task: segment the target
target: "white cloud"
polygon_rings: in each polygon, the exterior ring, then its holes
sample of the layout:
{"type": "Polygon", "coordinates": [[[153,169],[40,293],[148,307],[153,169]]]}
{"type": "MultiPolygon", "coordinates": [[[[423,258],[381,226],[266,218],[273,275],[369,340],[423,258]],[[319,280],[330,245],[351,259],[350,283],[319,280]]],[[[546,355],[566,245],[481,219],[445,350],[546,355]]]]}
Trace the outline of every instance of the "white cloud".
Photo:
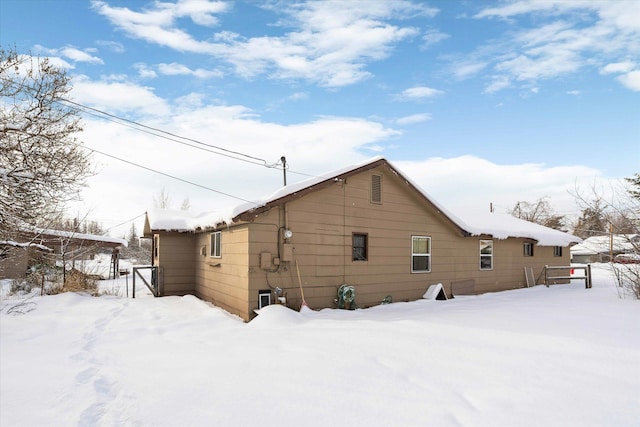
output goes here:
{"type": "Polygon", "coordinates": [[[60,53],[64,56],[76,62],[85,62],[99,64],[103,63],[102,59],[91,55],[86,52],[80,50],[72,47],[66,47],[61,49],[60,48],[60,53]]]}
{"type": "Polygon", "coordinates": [[[61,68],[70,69],[74,68],[71,64],[62,58],[63,57],[75,62],[84,62],[98,64],[103,64],[102,59],[92,55],[86,51],[81,50],[71,46],[68,46],[58,49],[47,48],[41,45],[35,45],[33,50],[37,53],[42,53],[48,56],[50,61],[61,68]]]}
{"type": "Polygon", "coordinates": [[[564,214],[577,212],[576,202],[570,193],[581,183],[586,189],[593,185],[594,179],[601,178],[601,173],[597,170],[583,166],[571,165],[556,167],[548,167],[543,164],[526,163],[522,164],[500,165],[478,157],[468,155],[454,158],[434,158],[411,161],[397,161],[393,162],[437,201],[445,207],[455,211],[488,211],[491,203],[497,212],[507,212],[519,201],[534,201],[543,197],[549,197],[551,205],[557,213],[564,214]]]}
{"type": "Polygon", "coordinates": [[[138,12],[123,7],[112,7],[102,1],[93,1],[93,8],[105,16],[116,26],[131,36],[181,51],[212,55],[227,61],[241,76],[250,77],[265,73],[275,79],[305,79],[326,87],[339,87],[355,83],[369,77],[370,73],[365,70],[367,64],[387,57],[395,44],[419,33],[416,28],[392,25],[384,21],[393,18],[400,19],[417,16],[434,16],[438,10],[405,1],[381,2],[312,2],[296,4],[280,3],[274,11],[286,17],[286,23],[294,28],[280,36],[267,36],[246,38],[228,31],[221,31],[206,41],[198,40],[184,30],[177,27],[176,21],[178,17],[189,16],[198,24],[212,24],[216,22],[214,14],[224,12],[225,8],[218,2],[179,2],[176,6],[165,3],[155,3],[153,8],[138,12]],[[206,8],[206,22],[198,22],[194,17],[197,8],[206,8]]]}
{"type": "Polygon", "coordinates": [[[622,62],[612,63],[606,65],[600,70],[601,74],[625,73],[632,71],[636,66],[635,62],[627,61],[622,62]]]}
{"type": "Polygon", "coordinates": [[[576,96],[581,94],[581,91],[579,90],[571,90],[566,92],[568,95],[572,95],[576,96]]]}
{"type": "Polygon", "coordinates": [[[627,88],[634,91],[640,91],[640,70],[637,70],[618,76],[617,79],[619,81],[627,88]]]}
{"type": "Polygon", "coordinates": [[[188,16],[196,24],[204,26],[214,26],[218,24],[220,20],[214,15],[223,13],[229,9],[228,3],[224,1],[192,0],[180,0],[174,5],[164,7],[173,7],[176,15],[178,17],[188,16]]]}
{"type": "Polygon", "coordinates": [[[123,44],[119,42],[103,40],[99,40],[95,42],[97,45],[102,46],[113,52],[118,53],[123,53],[125,52],[125,48],[123,44]]]}
{"type": "Polygon", "coordinates": [[[398,99],[405,100],[415,100],[434,97],[440,95],[444,93],[443,91],[425,86],[415,86],[405,90],[397,96],[398,99]]]}
{"type": "Polygon", "coordinates": [[[146,64],[142,63],[136,63],[135,65],[134,63],[134,68],[138,71],[138,75],[142,78],[156,78],[157,74],[155,70],[154,70],[146,64]]]}
{"type": "Polygon", "coordinates": [[[74,68],[74,66],[70,63],[59,57],[53,56],[47,58],[48,59],[50,64],[63,69],[69,70],[74,68]]]}
{"type": "Polygon", "coordinates": [[[82,104],[117,113],[129,112],[138,115],[161,115],[170,113],[170,109],[167,103],[162,99],[154,94],[150,88],[143,87],[124,81],[93,81],[85,76],[77,76],[73,82],[73,87],[72,96],[74,100],[82,104]]]}
{"type": "Polygon", "coordinates": [[[450,37],[450,35],[439,31],[434,29],[428,29],[424,34],[422,38],[423,42],[421,48],[426,49],[450,37]]]}
{"type": "Polygon", "coordinates": [[[475,15],[475,19],[502,18],[514,23],[514,29],[508,38],[501,40],[499,48],[488,48],[480,49],[472,54],[493,64],[493,76],[520,82],[533,82],[576,73],[585,68],[600,68],[602,73],[621,72],[612,64],[627,65],[621,60],[628,57],[637,57],[640,52],[640,22],[637,18],[640,14],[640,2],[572,1],[546,1],[524,0],[506,3],[500,6],[486,8],[475,15]],[[542,26],[528,26],[527,22],[543,22],[542,26]],[[536,19],[544,16],[544,20],[536,19]]]}
{"type": "Polygon", "coordinates": [[[207,70],[200,68],[192,70],[184,65],[180,64],[174,62],[169,64],[162,63],[157,65],[159,73],[166,75],[191,75],[195,77],[205,79],[205,78],[222,77],[222,73],[218,70],[207,70]]]}
{"type": "Polygon", "coordinates": [[[452,64],[452,71],[455,76],[460,79],[464,79],[469,77],[478,73],[487,67],[488,63],[480,61],[481,62],[474,62],[460,61],[452,64]]]}
{"type": "Polygon", "coordinates": [[[600,71],[601,74],[620,74],[615,78],[625,87],[633,91],[640,91],[640,70],[636,70],[637,64],[630,61],[622,61],[624,62],[610,63],[603,67],[600,71]]]}
{"type": "Polygon", "coordinates": [[[403,117],[396,120],[396,123],[400,125],[408,125],[428,121],[432,119],[432,115],[429,113],[420,113],[411,115],[403,117]]]}
{"type": "Polygon", "coordinates": [[[301,100],[308,99],[308,94],[305,92],[297,92],[287,97],[288,100],[295,101],[301,100]]]}
{"type": "Polygon", "coordinates": [[[495,76],[490,84],[485,88],[483,92],[489,94],[494,93],[506,88],[510,87],[512,84],[511,80],[507,77],[502,75],[503,76],[495,76]]]}

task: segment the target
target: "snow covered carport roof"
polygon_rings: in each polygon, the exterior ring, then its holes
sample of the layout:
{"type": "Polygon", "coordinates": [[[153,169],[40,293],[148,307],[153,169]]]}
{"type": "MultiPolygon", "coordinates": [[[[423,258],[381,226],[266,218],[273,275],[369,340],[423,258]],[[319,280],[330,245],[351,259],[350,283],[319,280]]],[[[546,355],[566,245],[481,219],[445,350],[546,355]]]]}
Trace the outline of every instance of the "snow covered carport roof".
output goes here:
{"type": "Polygon", "coordinates": [[[23,228],[22,233],[30,236],[31,237],[35,236],[35,240],[48,242],[62,239],[66,239],[78,241],[88,241],[102,244],[105,246],[113,247],[120,246],[128,246],[128,243],[125,239],[108,236],[73,232],[61,230],[36,228],[34,227],[23,228]]]}
{"type": "Polygon", "coordinates": [[[166,210],[153,210],[148,212],[145,227],[145,235],[149,236],[152,231],[175,231],[184,232],[202,230],[215,228],[222,224],[230,225],[243,221],[249,221],[259,214],[281,204],[300,198],[312,192],[317,191],[335,182],[381,166],[386,167],[406,184],[410,190],[416,192],[423,201],[464,236],[479,236],[488,235],[498,239],[505,239],[510,237],[527,238],[537,241],[538,245],[551,246],[566,246],[581,242],[580,238],[566,233],[503,214],[490,213],[484,214],[455,214],[442,206],[409,178],[387,160],[381,157],[376,157],[364,163],[344,168],[294,184],[283,187],[263,200],[252,203],[244,203],[227,209],[195,215],[184,211],[166,210]]]}

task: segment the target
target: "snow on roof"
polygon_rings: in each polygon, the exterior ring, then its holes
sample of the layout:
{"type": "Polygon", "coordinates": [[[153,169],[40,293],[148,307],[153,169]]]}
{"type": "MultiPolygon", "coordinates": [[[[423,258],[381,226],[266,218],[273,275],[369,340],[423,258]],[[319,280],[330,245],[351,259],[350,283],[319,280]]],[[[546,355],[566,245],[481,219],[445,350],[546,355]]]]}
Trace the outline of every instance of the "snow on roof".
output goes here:
{"type": "Polygon", "coordinates": [[[30,247],[45,251],[51,252],[54,251],[50,248],[44,245],[31,242],[19,243],[19,242],[3,240],[1,242],[0,240],[0,245],[4,245],[18,247],[30,247]]]}
{"type": "Polygon", "coordinates": [[[619,252],[634,251],[634,245],[632,241],[638,235],[613,235],[613,237],[607,236],[592,236],[586,239],[581,243],[572,247],[570,252],[574,255],[595,255],[601,253],[608,253],[611,249],[615,252],[619,252]]]}
{"type": "Polygon", "coordinates": [[[536,240],[539,246],[568,246],[572,244],[582,242],[580,238],[567,233],[514,217],[508,214],[490,213],[481,213],[476,212],[460,214],[460,227],[464,229],[473,235],[479,235],[488,234],[497,239],[505,239],[509,237],[528,238],[536,240]]]}
{"type": "Polygon", "coordinates": [[[531,238],[537,241],[540,246],[566,246],[583,241],[578,237],[534,223],[516,218],[510,215],[493,213],[480,214],[476,213],[455,214],[439,204],[419,186],[383,157],[377,156],[363,163],[343,168],[281,188],[263,200],[252,203],[245,203],[228,209],[202,213],[197,215],[184,211],[157,209],[150,211],[148,215],[150,228],[154,230],[177,231],[191,231],[215,227],[220,223],[232,224],[234,218],[243,213],[261,207],[285,197],[290,196],[328,180],[337,179],[341,176],[355,170],[372,164],[381,160],[387,163],[393,171],[417,190],[449,219],[463,230],[474,236],[485,235],[490,235],[497,239],[505,239],[509,237],[531,238]]]}
{"type": "Polygon", "coordinates": [[[83,240],[87,240],[101,242],[112,243],[124,246],[128,246],[128,242],[124,239],[101,235],[89,234],[80,233],[60,230],[36,228],[34,227],[29,227],[27,231],[35,233],[39,235],[48,235],[55,236],[72,239],[83,240]]]}
{"type": "Polygon", "coordinates": [[[152,209],[147,212],[147,216],[151,230],[159,230],[185,232],[200,229],[214,228],[221,223],[232,224],[235,216],[258,205],[258,204],[246,203],[227,209],[196,214],[188,211],[167,209],[152,209]]]}

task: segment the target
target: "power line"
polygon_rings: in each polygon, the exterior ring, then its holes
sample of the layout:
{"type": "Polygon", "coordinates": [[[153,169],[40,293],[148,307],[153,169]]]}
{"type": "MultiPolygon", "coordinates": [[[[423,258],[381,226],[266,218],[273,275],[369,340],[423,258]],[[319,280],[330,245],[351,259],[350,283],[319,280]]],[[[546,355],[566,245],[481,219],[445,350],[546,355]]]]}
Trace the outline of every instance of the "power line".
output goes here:
{"type": "MultiPolygon", "coordinates": [[[[193,148],[201,150],[233,159],[273,169],[277,168],[282,162],[270,163],[264,159],[210,144],[188,137],[181,136],[174,133],[150,126],[125,118],[109,113],[105,111],[63,98],[61,98],[53,102],[71,104],[71,108],[102,119],[108,120],[112,122],[126,127],[193,148]],[[184,141],[192,142],[201,146],[190,144],[184,141]]],[[[98,153],[153,172],[224,195],[244,201],[249,201],[190,181],[167,174],[103,152],[84,146],[82,147],[98,153]]],[[[310,177],[317,177],[317,176],[297,171],[289,170],[290,173],[310,177]]],[[[22,83],[10,82],[21,87],[30,87],[22,83]]],[[[285,169],[289,169],[288,165],[282,164],[285,169]]]]}
{"type": "MultiPolygon", "coordinates": [[[[53,102],[64,104],[71,104],[73,109],[102,118],[108,117],[110,121],[137,130],[194,148],[198,148],[209,152],[242,161],[270,168],[275,168],[279,166],[280,162],[270,163],[266,160],[258,157],[200,141],[193,138],[183,136],[158,128],[154,127],[129,119],[92,107],[64,98],[53,99],[53,102]],[[176,139],[176,138],[216,150],[219,151],[214,151],[192,145],[176,139]]],[[[22,88],[31,89],[35,89],[23,83],[13,81],[9,83],[18,89],[22,88]]]]}
{"type": "Polygon", "coordinates": [[[105,229],[105,232],[107,232],[113,229],[121,226],[134,221],[143,216],[147,213],[145,212],[130,219],[122,222],[118,224],[105,229]]]}
{"type": "MultiPolygon", "coordinates": [[[[128,127],[138,130],[194,148],[199,148],[212,153],[221,155],[243,161],[264,166],[268,168],[276,168],[281,162],[271,163],[267,162],[267,160],[222,147],[207,143],[188,137],[183,136],[167,131],[147,125],[109,113],[99,109],[91,107],[66,99],[60,99],[60,101],[74,105],[76,109],[86,112],[91,111],[95,112],[116,120],[130,124],[128,127]],[[192,142],[199,145],[221,151],[229,154],[224,154],[199,147],[176,140],[175,138],[192,142]],[[248,158],[250,160],[244,160],[232,155],[248,158]],[[134,125],[142,129],[130,126],[134,125]],[[159,135],[158,133],[163,134],[168,136],[159,135]]],[[[92,115],[99,117],[93,113],[92,115]]]]}
{"type": "Polygon", "coordinates": [[[229,194],[197,183],[165,173],[149,167],[142,165],[136,163],[101,151],[96,149],[83,146],[80,146],[88,150],[123,162],[158,174],[195,186],[206,190],[245,202],[247,202],[255,205],[256,203],[249,200],[244,199],[240,197],[229,194]]]}
{"type": "MultiPolygon", "coordinates": [[[[268,163],[267,160],[199,141],[192,138],[178,135],[173,133],[112,114],[96,108],[87,106],[67,99],[60,99],[62,101],[75,105],[75,109],[96,117],[108,120],[112,122],[126,127],[193,148],[241,161],[269,168],[274,169],[281,165],[281,161],[273,163],[268,163]],[[177,138],[192,142],[196,144],[204,146],[200,147],[175,139],[177,138]],[[225,153],[214,151],[203,147],[206,147],[225,152],[225,153]],[[238,158],[232,155],[246,157],[247,159],[238,158]],[[106,118],[99,115],[100,114],[106,116],[106,118]]],[[[297,171],[289,170],[288,165],[283,165],[289,172],[298,175],[317,178],[319,176],[297,171]]]]}

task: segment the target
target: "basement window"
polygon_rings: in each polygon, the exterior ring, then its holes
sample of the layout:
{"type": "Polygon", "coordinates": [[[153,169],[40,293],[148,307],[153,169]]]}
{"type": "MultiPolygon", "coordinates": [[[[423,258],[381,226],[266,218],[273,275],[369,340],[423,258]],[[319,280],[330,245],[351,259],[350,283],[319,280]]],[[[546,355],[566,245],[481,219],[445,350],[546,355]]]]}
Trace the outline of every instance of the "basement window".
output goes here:
{"type": "Polygon", "coordinates": [[[259,310],[260,309],[267,306],[271,304],[271,291],[269,290],[260,290],[258,291],[259,295],[259,300],[258,302],[259,306],[259,310]]]}
{"type": "Polygon", "coordinates": [[[354,233],[352,236],[352,261],[367,261],[368,253],[368,235],[361,233],[354,233]]]}
{"type": "Polygon", "coordinates": [[[221,256],[221,232],[219,231],[210,234],[210,256],[216,258],[220,258],[221,256]]]}
{"type": "Polygon", "coordinates": [[[371,175],[371,203],[380,204],[382,203],[382,175],[371,175]]]}
{"type": "Polygon", "coordinates": [[[430,272],[431,243],[431,238],[424,236],[412,236],[412,273],[421,273],[430,272]]]}
{"type": "Polygon", "coordinates": [[[480,265],[480,270],[492,270],[493,266],[493,240],[479,240],[480,265]]]}
{"type": "Polygon", "coordinates": [[[524,256],[527,257],[533,257],[534,255],[534,244],[531,242],[525,242],[524,245],[524,256]]]}
{"type": "Polygon", "coordinates": [[[562,257],[562,246],[554,246],[554,257],[562,257]]]}

